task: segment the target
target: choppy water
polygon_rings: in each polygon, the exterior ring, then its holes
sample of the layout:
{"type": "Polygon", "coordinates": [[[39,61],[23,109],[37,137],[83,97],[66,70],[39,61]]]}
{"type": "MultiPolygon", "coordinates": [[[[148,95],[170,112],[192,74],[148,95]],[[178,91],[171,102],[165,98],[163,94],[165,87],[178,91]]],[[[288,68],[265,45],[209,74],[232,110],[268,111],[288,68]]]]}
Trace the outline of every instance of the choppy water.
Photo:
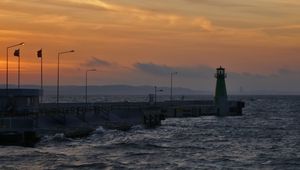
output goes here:
{"type": "Polygon", "coordinates": [[[87,138],[78,140],[73,140],[65,138],[61,135],[49,136],[44,138],[40,144],[35,148],[11,147],[0,147],[0,169],[267,169],[290,170],[300,169],[300,96],[267,96],[263,97],[255,96],[250,97],[241,97],[246,103],[246,107],[244,111],[244,116],[238,117],[226,117],[222,118],[214,117],[207,117],[180,119],[169,119],[163,122],[162,126],[156,129],[147,129],[137,126],[127,132],[112,130],[105,130],[99,127],[95,133],[87,138]]]}

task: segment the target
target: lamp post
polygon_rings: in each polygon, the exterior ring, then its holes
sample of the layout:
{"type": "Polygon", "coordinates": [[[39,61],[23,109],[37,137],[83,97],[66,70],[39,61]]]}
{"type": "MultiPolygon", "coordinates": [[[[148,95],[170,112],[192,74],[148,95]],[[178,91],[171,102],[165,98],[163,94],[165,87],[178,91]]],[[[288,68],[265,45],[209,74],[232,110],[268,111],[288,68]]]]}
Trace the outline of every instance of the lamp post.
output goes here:
{"type": "Polygon", "coordinates": [[[57,97],[56,95],[57,99],[57,107],[59,103],[59,93],[60,79],[60,55],[68,53],[72,53],[76,51],[73,50],[68,51],[60,52],[58,54],[58,60],[57,75],[57,97]]]}
{"type": "Polygon", "coordinates": [[[9,49],[15,47],[26,44],[23,42],[7,47],[6,52],[6,88],[8,91],[8,82],[9,78],[8,69],[8,60],[9,62],[8,55],[9,49]]]}
{"type": "Polygon", "coordinates": [[[155,102],[156,105],[157,102],[157,92],[163,92],[163,90],[162,89],[158,90],[157,91],[157,86],[154,87],[155,91],[154,95],[155,99],[154,98],[155,102]]]}
{"type": "Polygon", "coordinates": [[[170,99],[172,105],[173,97],[173,76],[178,74],[178,72],[171,72],[171,82],[170,95],[170,99]]]}
{"type": "Polygon", "coordinates": [[[85,79],[86,77],[85,82],[85,103],[87,106],[88,100],[88,73],[94,71],[96,71],[96,69],[88,69],[90,70],[86,70],[86,72],[85,79]]]}

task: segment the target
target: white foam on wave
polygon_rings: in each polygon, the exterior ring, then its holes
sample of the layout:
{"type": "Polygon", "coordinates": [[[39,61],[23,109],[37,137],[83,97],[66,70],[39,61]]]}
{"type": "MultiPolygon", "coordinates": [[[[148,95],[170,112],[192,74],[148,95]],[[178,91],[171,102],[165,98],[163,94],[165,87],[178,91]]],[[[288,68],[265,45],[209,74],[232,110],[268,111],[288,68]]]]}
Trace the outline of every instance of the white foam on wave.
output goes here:
{"type": "Polygon", "coordinates": [[[143,125],[134,125],[136,126],[132,126],[130,130],[131,131],[144,130],[145,129],[143,125]]]}
{"type": "Polygon", "coordinates": [[[99,126],[94,132],[94,134],[102,134],[106,132],[107,130],[101,126],[99,126]]]}
{"type": "Polygon", "coordinates": [[[57,133],[53,135],[47,135],[43,136],[40,143],[44,143],[42,144],[54,142],[58,143],[56,142],[62,142],[71,141],[73,140],[66,137],[65,136],[63,133],[57,133]]]}

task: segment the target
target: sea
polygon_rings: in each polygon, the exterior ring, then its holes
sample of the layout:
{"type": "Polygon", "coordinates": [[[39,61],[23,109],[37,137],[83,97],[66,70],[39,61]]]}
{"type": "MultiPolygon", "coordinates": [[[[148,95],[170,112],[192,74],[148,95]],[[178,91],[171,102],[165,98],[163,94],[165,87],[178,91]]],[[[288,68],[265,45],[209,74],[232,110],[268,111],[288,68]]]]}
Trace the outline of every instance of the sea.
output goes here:
{"type": "MultiPolygon", "coordinates": [[[[217,117],[213,116],[193,118],[173,118],[163,121],[161,126],[154,129],[146,129],[141,126],[134,126],[128,131],[111,130],[100,127],[88,137],[80,139],[70,139],[61,134],[56,134],[52,136],[46,136],[34,147],[0,146],[0,169],[12,170],[17,169],[23,170],[48,169],[84,169],[88,170],[93,169],[187,169],[206,169],[210,170],[237,169],[295,170],[300,169],[300,96],[231,96],[232,99],[244,101],[246,105],[243,116],[231,117],[217,117]]],[[[90,96],[89,101],[146,101],[148,96],[90,96]]],[[[64,96],[62,102],[80,102],[83,98],[79,96],[64,96]]],[[[209,96],[184,96],[184,100],[205,99],[213,98],[209,96]]],[[[56,98],[52,96],[45,98],[45,102],[50,102],[56,98]]],[[[161,96],[158,100],[164,100],[168,97],[161,96]]],[[[183,99],[183,96],[177,96],[178,99],[183,99]]]]}

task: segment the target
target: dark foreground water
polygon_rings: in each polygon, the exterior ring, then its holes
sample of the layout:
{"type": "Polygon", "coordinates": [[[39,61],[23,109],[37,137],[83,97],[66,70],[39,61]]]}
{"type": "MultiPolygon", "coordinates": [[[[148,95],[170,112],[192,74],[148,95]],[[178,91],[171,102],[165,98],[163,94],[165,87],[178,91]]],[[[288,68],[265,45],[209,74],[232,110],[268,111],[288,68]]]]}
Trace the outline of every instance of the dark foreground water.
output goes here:
{"type": "Polygon", "coordinates": [[[120,169],[264,169],[293,170],[300,169],[300,96],[254,96],[250,97],[241,97],[246,103],[246,107],[244,111],[244,116],[238,117],[226,117],[222,118],[214,117],[207,117],[180,119],[169,119],[163,122],[163,124],[160,128],[150,130],[137,126],[127,132],[112,130],[104,130],[100,126],[94,134],[85,139],[75,140],[68,139],[58,134],[54,136],[45,137],[35,148],[11,147],[0,147],[0,169],[120,169]]]}

